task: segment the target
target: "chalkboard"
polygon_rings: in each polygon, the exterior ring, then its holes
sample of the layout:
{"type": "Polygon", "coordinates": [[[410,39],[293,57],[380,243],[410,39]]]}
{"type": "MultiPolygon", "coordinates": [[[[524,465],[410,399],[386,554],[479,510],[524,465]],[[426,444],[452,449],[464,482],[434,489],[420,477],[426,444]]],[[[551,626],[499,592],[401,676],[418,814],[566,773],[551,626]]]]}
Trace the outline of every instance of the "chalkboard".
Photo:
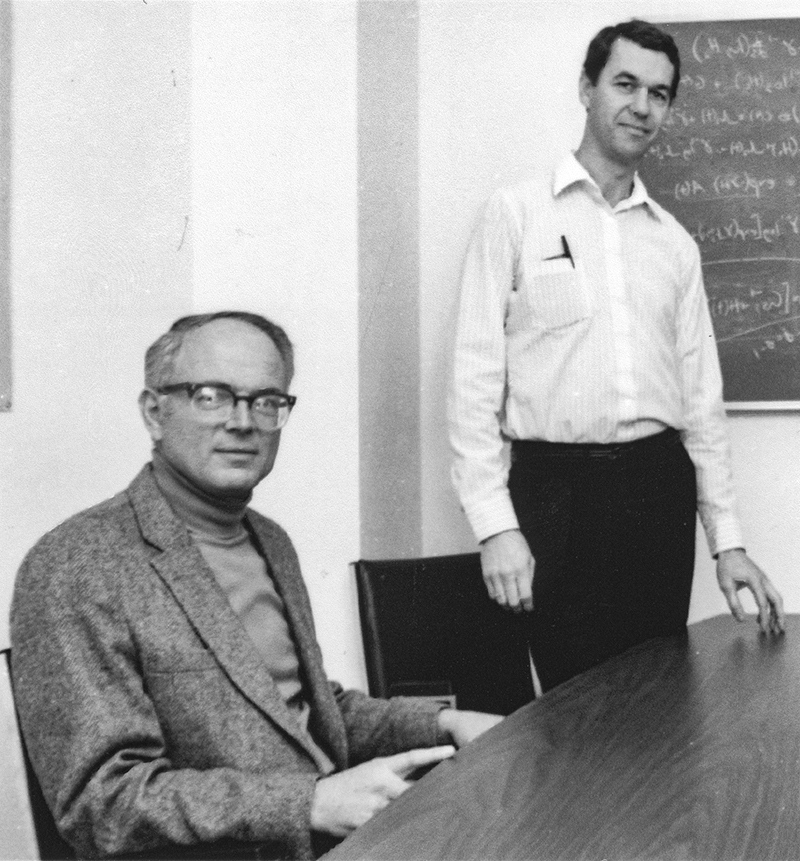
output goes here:
{"type": "Polygon", "coordinates": [[[705,284],[723,372],[725,402],[730,409],[800,409],[800,19],[763,20],[662,24],[678,43],[682,64],[680,89],[667,123],[651,148],[640,171],[650,194],[679,220],[700,246],[705,284]]]}

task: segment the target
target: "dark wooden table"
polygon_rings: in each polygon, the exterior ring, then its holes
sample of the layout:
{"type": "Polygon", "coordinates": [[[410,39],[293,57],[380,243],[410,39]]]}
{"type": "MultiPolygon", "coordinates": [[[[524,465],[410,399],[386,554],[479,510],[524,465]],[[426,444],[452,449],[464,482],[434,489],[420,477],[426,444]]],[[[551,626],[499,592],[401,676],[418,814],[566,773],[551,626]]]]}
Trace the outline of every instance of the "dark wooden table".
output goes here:
{"type": "Polygon", "coordinates": [[[708,861],[712,859],[800,859],[800,616],[789,616],[786,637],[762,637],[751,618],[743,625],[724,615],[690,626],[686,636],[652,640],[574,679],[524,707],[433,771],[325,857],[326,861],[400,859],[554,859],[708,861]]]}

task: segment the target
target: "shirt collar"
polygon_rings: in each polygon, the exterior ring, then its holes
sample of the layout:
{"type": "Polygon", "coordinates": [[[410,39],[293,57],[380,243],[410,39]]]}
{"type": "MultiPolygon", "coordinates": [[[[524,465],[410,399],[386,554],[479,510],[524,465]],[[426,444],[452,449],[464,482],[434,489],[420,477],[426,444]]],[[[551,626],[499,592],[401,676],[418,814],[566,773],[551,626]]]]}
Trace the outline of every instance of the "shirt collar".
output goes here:
{"type": "MultiPolygon", "coordinates": [[[[557,197],[570,186],[583,182],[587,183],[599,193],[599,188],[596,182],[576,158],[574,154],[570,152],[555,169],[553,176],[553,196],[557,197]]],[[[632,192],[629,197],[617,204],[614,210],[618,212],[644,205],[649,212],[660,220],[661,214],[658,206],[650,197],[643,182],[637,172],[634,176],[632,192]]]]}

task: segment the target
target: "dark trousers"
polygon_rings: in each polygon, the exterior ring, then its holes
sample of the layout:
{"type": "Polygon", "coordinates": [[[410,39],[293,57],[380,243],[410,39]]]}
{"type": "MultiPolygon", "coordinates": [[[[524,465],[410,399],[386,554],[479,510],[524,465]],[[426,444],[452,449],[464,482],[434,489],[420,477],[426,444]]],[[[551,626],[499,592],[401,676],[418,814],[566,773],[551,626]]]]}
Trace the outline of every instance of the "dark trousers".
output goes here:
{"type": "Polygon", "coordinates": [[[694,564],[696,508],[696,480],[694,467],[675,430],[671,429],[632,443],[588,446],[537,442],[513,442],[509,488],[521,528],[535,558],[534,608],[530,618],[530,651],[544,691],[646,639],[683,631],[687,621],[694,564]]]}

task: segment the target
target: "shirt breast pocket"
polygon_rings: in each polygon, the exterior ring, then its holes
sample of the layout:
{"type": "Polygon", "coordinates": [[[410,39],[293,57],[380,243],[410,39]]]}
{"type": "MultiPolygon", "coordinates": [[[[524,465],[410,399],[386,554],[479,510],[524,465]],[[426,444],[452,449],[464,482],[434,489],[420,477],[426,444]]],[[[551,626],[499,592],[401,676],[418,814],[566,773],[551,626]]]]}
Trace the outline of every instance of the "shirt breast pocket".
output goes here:
{"type": "Polygon", "coordinates": [[[523,274],[518,288],[513,294],[509,319],[513,329],[533,326],[549,330],[571,326],[591,316],[591,302],[582,279],[568,258],[561,258],[540,262],[523,274]]]}

